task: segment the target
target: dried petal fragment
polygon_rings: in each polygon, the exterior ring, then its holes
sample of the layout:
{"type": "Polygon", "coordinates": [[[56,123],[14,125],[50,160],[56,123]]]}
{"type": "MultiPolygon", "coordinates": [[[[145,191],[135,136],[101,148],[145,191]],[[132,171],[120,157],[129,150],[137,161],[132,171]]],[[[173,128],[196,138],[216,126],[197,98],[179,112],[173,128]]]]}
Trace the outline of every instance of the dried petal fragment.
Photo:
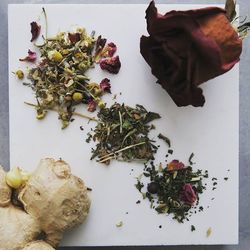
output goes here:
{"type": "Polygon", "coordinates": [[[41,26],[36,23],[38,22],[32,22],[30,23],[31,27],[31,31],[32,37],[30,41],[32,42],[36,39],[37,39],[40,33],[41,27],[41,26]]]}
{"type": "Polygon", "coordinates": [[[88,105],[87,110],[90,112],[94,112],[96,109],[97,103],[92,99],[91,98],[88,102],[88,105]]]}
{"type": "Polygon", "coordinates": [[[113,57],[113,56],[117,50],[117,46],[112,42],[111,42],[109,43],[108,43],[106,47],[105,47],[101,53],[101,57],[113,57]]]}
{"type": "Polygon", "coordinates": [[[184,203],[192,206],[196,200],[197,199],[196,194],[194,190],[192,185],[190,184],[184,184],[183,188],[182,186],[182,192],[181,190],[180,197],[181,201],[185,202],[184,203]]]}
{"type": "Polygon", "coordinates": [[[106,92],[111,93],[111,89],[110,80],[107,78],[105,78],[101,81],[100,86],[101,90],[104,92],[106,92]]]}
{"type": "Polygon", "coordinates": [[[100,65],[101,69],[105,70],[111,73],[116,74],[119,72],[121,66],[121,62],[120,61],[119,56],[114,57],[105,59],[103,59],[100,61],[100,65]]]}
{"type": "Polygon", "coordinates": [[[114,55],[117,50],[117,46],[112,42],[110,44],[109,42],[107,47],[108,55],[110,57],[112,57],[114,55]]]}
{"type": "Polygon", "coordinates": [[[80,33],[68,33],[68,37],[71,43],[75,43],[81,40],[81,36],[80,33]]]}
{"type": "Polygon", "coordinates": [[[99,54],[104,47],[106,43],[107,39],[101,37],[101,35],[99,35],[96,42],[96,46],[95,53],[96,55],[99,54]]]}
{"type": "Polygon", "coordinates": [[[174,171],[179,170],[184,168],[186,166],[181,162],[178,161],[180,160],[172,160],[167,166],[167,170],[170,171],[174,171]]]}
{"type": "Polygon", "coordinates": [[[37,58],[36,52],[32,52],[29,48],[28,52],[28,56],[27,56],[24,58],[18,60],[21,61],[34,62],[37,58]]]}
{"type": "Polygon", "coordinates": [[[98,54],[97,52],[95,56],[95,60],[98,64],[99,63],[101,59],[109,57],[113,57],[113,56],[117,50],[117,46],[112,42],[109,43],[103,48],[102,49],[100,45],[99,47],[98,54]]]}

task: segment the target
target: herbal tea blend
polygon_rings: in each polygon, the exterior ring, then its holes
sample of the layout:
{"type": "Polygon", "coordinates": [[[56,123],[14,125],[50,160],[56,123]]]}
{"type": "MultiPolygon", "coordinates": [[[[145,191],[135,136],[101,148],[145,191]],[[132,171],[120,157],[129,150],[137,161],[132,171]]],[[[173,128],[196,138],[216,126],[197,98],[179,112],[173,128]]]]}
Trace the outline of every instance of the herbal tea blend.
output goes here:
{"type": "MultiPolygon", "coordinates": [[[[184,222],[185,219],[189,221],[188,216],[192,213],[191,209],[199,204],[199,195],[204,191],[205,187],[202,181],[204,178],[208,178],[208,172],[199,170],[195,171],[192,167],[191,164],[187,166],[183,163],[177,160],[173,160],[164,167],[163,168],[161,163],[157,169],[153,162],[151,162],[150,166],[145,165],[144,171],[141,177],[137,179],[136,187],[142,194],[144,199],[148,199],[151,204],[151,208],[154,208],[158,213],[173,214],[173,219],[175,219],[179,222],[184,222]],[[142,177],[145,177],[146,181],[142,181],[142,177]]],[[[200,206],[199,211],[204,209],[200,206]]]]}
{"type": "Polygon", "coordinates": [[[99,121],[96,127],[95,127],[93,135],[89,134],[88,142],[91,138],[97,142],[96,148],[93,150],[91,160],[98,156],[98,161],[101,163],[109,163],[111,159],[115,159],[127,161],[136,160],[142,160],[147,161],[155,158],[153,156],[157,149],[153,141],[149,139],[148,134],[150,130],[154,128],[154,126],[148,124],[154,120],[160,118],[160,115],[156,113],[147,111],[142,105],[138,105],[134,108],[127,106],[124,104],[115,103],[109,108],[104,108],[99,111],[98,115],[99,121]]]}
{"type": "MultiPolygon", "coordinates": [[[[43,44],[39,45],[34,45],[39,48],[40,54],[40,59],[37,65],[29,70],[28,77],[32,83],[28,82],[23,83],[30,87],[34,91],[37,102],[36,108],[37,112],[37,119],[43,119],[47,111],[52,109],[57,111],[62,122],[62,128],[68,127],[74,113],[74,107],[81,103],[87,104],[87,109],[91,112],[95,111],[97,106],[101,108],[105,107],[105,103],[101,100],[101,96],[105,93],[111,93],[111,87],[109,78],[104,78],[100,83],[92,82],[85,73],[90,69],[94,67],[94,64],[99,64],[102,69],[114,74],[119,72],[121,65],[118,55],[114,57],[117,47],[113,42],[106,44],[107,40],[101,37],[95,38],[95,31],[88,35],[84,28],[77,28],[75,32],[59,32],[56,36],[51,38],[43,37],[43,44]]],[[[32,41],[36,40],[40,33],[41,26],[32,21],[31,26],[32,41]]],[[[37,59],[37,53],[29,50],[28,55],[20,60],[34,63],[37,59]]],[[[24,74],[18,70],[15,75],[20,79],[23,79],[24,74]]],[[[45,9],[43,11],[46,19],[45,9]]]]}

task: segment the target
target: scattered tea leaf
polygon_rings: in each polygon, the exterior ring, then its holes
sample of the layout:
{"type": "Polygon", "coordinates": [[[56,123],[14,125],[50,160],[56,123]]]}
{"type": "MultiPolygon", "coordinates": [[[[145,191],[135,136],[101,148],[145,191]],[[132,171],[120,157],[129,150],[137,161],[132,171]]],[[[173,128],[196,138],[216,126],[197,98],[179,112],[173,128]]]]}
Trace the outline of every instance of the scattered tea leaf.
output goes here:
{"type": "Polygon", "coordinates": [[[192,152],[188,160],[190,165],[193,165],[194,163],[192,160],[194,156],[194,152],[193,154],[192,152]]]}
{"type": "Polygon", "coordinates": [[[171,147],[171,143],[169,138],[160,133],[158,136],[158,138],[164,140],[166,142],[169,147],[171,147]]]}

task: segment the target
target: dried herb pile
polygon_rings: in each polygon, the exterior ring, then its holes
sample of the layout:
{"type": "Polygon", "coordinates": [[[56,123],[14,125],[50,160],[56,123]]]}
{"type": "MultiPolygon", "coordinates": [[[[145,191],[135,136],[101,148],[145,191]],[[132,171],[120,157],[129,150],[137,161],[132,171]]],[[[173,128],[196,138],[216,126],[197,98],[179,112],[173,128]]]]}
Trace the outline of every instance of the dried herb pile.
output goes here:
{"type": "Polygon", "coordinates": [[[98,114],[99,121],[93,132],[93,136],[91,134],[87,140],[88,142],[92,136],[93,140],[97,142],[96,148],[93,150],[91,159],[98,157],[99,162],[108,164],[111,159],[123,160],[124,161],[140,160],[147,161],[154,158],[154,154],[158,148],[154,144],[154,142],[148,136],[150,130],[154,128],[154,126],[149,124],[153,120],[160,118],[160,115],[156,113],[147,111],[142,105],[138,105],[134,108],[122,104],[116,103],[109,108],[104,108],[99,111],[98,114]]]}
{"type": "Polygon", "coordinates": [[[203,172],[200,170],[195,171],[192,167],[191,164],[186,166],[181,162],[177,160],[173,160],[164,167],[163,168],[161,163],[157,169],[153,162],[151,162],[150,166],[145,165],[143,173],[141,177],[137,181],[136,187],[142,194],[144,199],[148,199],[151,203],[151,208],[154,208],[158,213],[173,214],[173,219],[175,219],[179,222],[184,222],[185,218],[187,221],[189,216],[194,212],[190,209],[195,205],[196,207],[199,203],[199,195],[204,191],[205,187],[202,182],[203,178],[208,178],[208,174],[207,171],[203,172]],[[146,181],[142,181],[142,176],[145,177],[146,181]]]}
{"type": "MultiPolygon", "coordinates": [[[[88,105],[88,111],[93,112],[98,105],[102,109],[106,104],[101,100],[101,96],[105,93],[111,93],[111,87],[109,78],[104,78],[100,83],[92,82],[85,73],[90,69],[94,67],[94,64],[99,64],[102,69],[114,74],[119,72],[121,64],[118,56],[114,56],[118,47],[113,43],[107,43],[106,39],[101,37],[95,38],[95,31],[88,35],[84,28],[77,28],[75,32],[59,32],[56,36],[51,38],[43,37],[43,44],[39,45],[33,44],[40,49],[40,59],[37,65],[29,70],[28,77],[32,83],[23,83],[33,89],[37,102],[36,106],[38,119],[43,119],[47,111],[51,109],[55,110],[59,113],[59,118],[62,122],[62,128],[67,127],[72,120],[72,116],[76,105],[83,103],[88,105]]],[[[36,40],[40,32],[40,27],[36,22],[32,22],[31,27],[32,41],[36,40]]],[[[34,63],[37,59],[36,52],[29,50],[28,55],[20,60],[34,63]]],[[[15,73],[20,80],[25,76],[18,71],[15,73]]],[[[44,9],[45,19],[46,14],[44,9]]]]}

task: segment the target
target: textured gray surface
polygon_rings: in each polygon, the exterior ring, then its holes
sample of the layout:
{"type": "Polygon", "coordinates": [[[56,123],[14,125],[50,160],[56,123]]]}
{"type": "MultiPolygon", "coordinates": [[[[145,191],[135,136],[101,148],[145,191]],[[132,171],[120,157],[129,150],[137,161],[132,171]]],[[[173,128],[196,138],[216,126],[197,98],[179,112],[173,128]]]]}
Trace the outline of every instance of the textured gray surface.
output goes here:
{"type": "MultiPolygon", "coordinates": [[[[249,38],[244,41],[244,48],[241,59],[240,68],[240,154],[240,198],[239,235],[240,243],[236,246],[180,246],[176,247],[172,246],[165,247],[161,246],[157,247],[104,247],[103,250],[111,249],[144,250],[149,249],[162,250],[166,249],[171,250],[233,250],[248,250],[250,245],[250,160],[250,144],[249,140],[250,136],[250,128],[248,124],[250,120],[250,111],[249,107],[250,103],[250,75],[249,71],[250,67],[250,50],[249,48],[250,42],[249,38]]],[[[118,4],[123,3],[133,3],[137,4],[142,3],[148,3],[150,0],[133,0],[129,1],[123,0],[94,1],[89,0],[81,1],[58,0],[52,1],[31,0],[27,1],[0,0],[0,15],[1,19],[0,24],[0,97],[0,162],[6,169],[9,168],[9,153],[8,130],[8,52],[7,21],[7,7],[8,3],[104,3],[114,3],[118,4]]],[[[224,0],[215,0],[211,1],[207,0],[158,0],[157,3],[209,3],[224,3],[224,0]]],[[[242,16],[250,15],[250,7],[249,0],[241,0],[237,2],[240,4],[240,12],[242,16]]],[[[94,249],[87,247],[83,247],[79,248],[59,248],[68,250],[79,249],[94,249]]],[[[228,218],[228,226],[230,226],[230,218],[228,218]]],[[[20,142],[20,147],[22,146],[22,142],[20,142]]],[[[27,158],[29,153],[27,152],[27,158]]]]}

